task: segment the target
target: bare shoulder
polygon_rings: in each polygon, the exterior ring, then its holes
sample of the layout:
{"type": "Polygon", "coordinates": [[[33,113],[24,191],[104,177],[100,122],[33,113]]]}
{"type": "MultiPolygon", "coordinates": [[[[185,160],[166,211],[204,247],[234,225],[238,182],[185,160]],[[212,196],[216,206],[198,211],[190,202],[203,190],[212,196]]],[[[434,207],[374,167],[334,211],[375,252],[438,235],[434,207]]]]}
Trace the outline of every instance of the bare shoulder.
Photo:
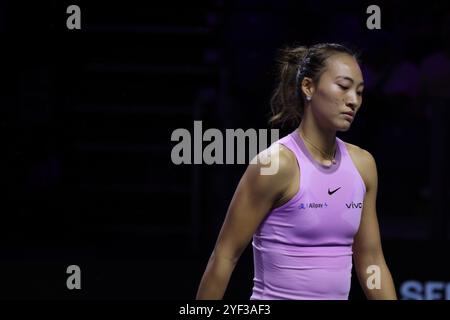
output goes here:
{"type": "Polygon", "coordinates": [[[260,152],[252,161],[252,163],[258,163],[259,168],[269,168],[269,167],[277,169],[273,175],[283,178],[291,177],[293,170],[295,170],[297,165],[297,161],[294,153],[288,148],[283,145],[278,143],[274,143],[268,148],[260,152]]]}
{"type": "Polygon", "coordinates": [[[276,189],[278,194],[284,194],[287,189],[289,188],[292,181],[293,173],[297,172],[297,163],[295,155],[293,152],[282,144],[274,143],[268,148],[260,152],[251,162],[249,166],[249,178],[254,185],[258,185],[263,190],[272,189],[276,189]]]}
{"type": "Polygon", "coordinates": [[[367,190],[377,184],[377,168],[375,159],[372,154],[368,151],[353,144],[345,142],[348,151],[355,165],[364,181],[367,190]]]}

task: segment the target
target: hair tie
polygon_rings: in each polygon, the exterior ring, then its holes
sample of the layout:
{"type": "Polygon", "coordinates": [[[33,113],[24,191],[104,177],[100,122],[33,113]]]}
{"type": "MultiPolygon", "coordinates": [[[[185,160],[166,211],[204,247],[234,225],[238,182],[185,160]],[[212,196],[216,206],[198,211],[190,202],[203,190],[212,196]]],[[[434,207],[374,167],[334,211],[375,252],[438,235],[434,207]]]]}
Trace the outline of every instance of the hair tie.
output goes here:
{"type": "Polygon", "coordinates": [[[305,74],[307,70],[307,68],[310,62],[310,60],[309,51],[303,58],[300,63],[298,69],[298,75],[303,77],[305,74]]]}
{"type": "Polygon", "coordinates": [[[299,63],[296,78],[296,86],[297,90],[296,91],[297,97],[301,97],[301,93],[300,86],[301,81],[307,72],[310,61],[309,50],[306,55],[302,58],[301,62],[299,63]]]}

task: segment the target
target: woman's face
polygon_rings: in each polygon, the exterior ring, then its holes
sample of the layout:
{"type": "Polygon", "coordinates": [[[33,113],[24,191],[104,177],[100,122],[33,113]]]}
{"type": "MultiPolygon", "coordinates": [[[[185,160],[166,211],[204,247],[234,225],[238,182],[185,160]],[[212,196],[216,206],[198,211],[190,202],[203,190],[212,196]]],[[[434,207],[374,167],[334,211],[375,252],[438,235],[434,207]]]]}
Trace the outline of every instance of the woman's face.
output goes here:
{"type": "Polygon", "coordinates": [[[318,122],[327,128],[338,131],[347,131],[350,127],[362,103],[363,81],[363,77],[358,63],[355,58],[347,54],[338,53],[329,57],[326,61],[327,66],[320,78],[317,86],[313,86],[311,105],[311,111],[318,122]],[[345,114],[352,112],[353,116],[345,114]]]}

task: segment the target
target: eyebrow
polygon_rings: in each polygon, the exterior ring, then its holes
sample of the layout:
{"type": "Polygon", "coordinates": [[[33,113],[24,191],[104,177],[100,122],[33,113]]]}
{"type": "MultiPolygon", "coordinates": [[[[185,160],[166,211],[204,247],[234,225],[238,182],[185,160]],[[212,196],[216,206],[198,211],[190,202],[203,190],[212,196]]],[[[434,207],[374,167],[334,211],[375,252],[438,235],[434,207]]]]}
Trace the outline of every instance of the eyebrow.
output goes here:
{"type": "MultiPolygon", "coordinates": [[[[354,82],[354,81],[351,77],[345,76],[337,76],[336,79],[340,78],[344,78],[343,79],[351,81],[353,84],[354,82]]],[[[364,83],[363,81],[359,83],[358,86],[359,86],[363,85],[364,87],[364,83]]]]}

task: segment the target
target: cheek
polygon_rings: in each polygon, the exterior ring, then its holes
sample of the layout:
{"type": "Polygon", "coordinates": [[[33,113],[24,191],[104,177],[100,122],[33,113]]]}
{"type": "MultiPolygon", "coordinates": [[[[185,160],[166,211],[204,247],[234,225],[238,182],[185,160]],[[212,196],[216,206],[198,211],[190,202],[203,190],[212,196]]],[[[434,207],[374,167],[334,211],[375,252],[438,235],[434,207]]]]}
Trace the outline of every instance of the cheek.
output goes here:
{"type": "Polygon", "coordinates": [[[326,111],[330,111],[341,105],[342,101],[342,95],[339,91],[339,89],[336,89],[331,87],[327,90],[321,90],[317,92],[318,98],[320,99],[320,103],[326,111]]]}
{"type": "Polygon", "coordinates": [[[342,93],[338,88],[332,85],[330,85],[317,91],[318,96],[322,99],[321,100],[333,103],[336,101],[340,101],[338,100],[341,99],[342,93]]]}

